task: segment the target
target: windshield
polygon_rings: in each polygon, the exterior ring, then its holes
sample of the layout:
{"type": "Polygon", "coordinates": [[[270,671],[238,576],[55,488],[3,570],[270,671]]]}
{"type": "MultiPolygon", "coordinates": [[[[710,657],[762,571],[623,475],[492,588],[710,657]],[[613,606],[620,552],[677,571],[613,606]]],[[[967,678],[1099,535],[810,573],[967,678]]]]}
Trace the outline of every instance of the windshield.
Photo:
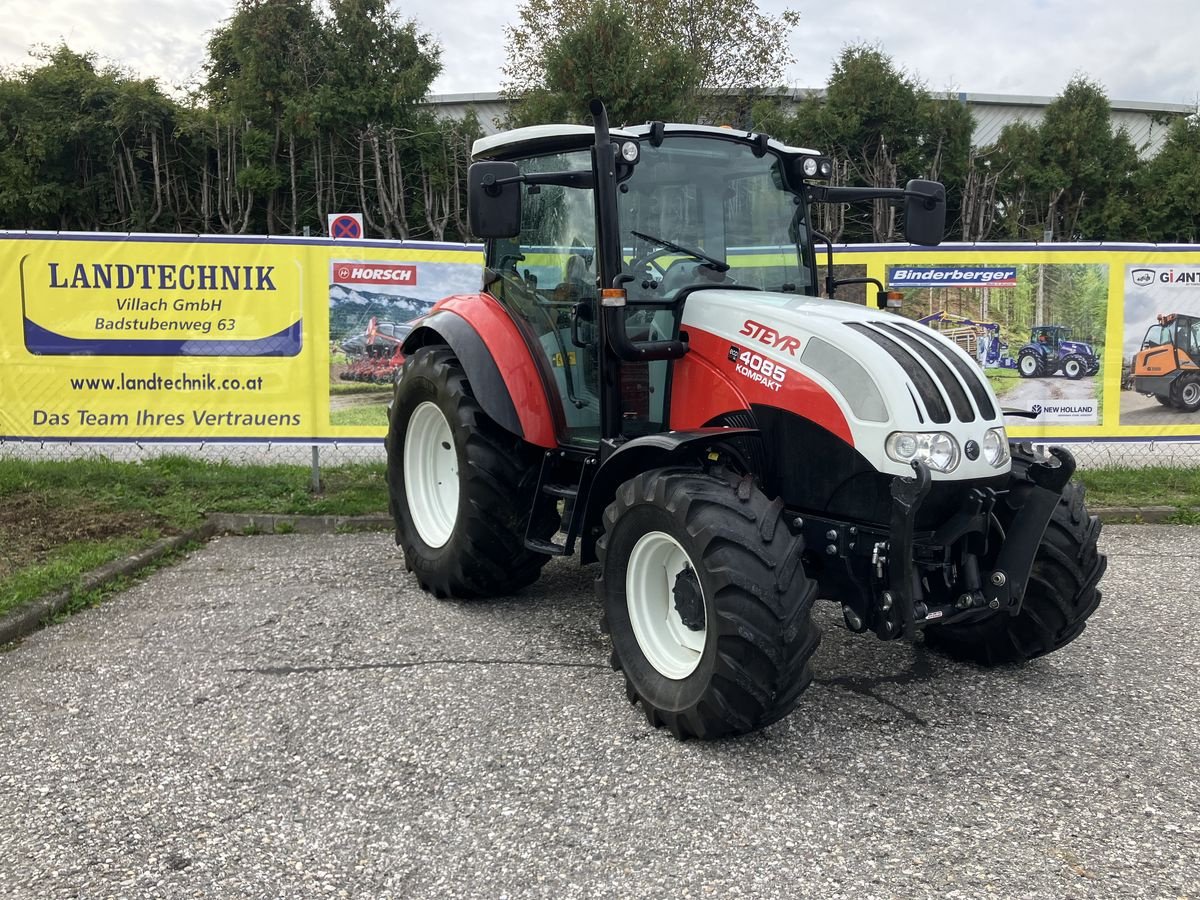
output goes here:
{"type": "Polygon", "coordinates": [[[809,242],[803,206],[783,182],[781,158],[770,152],[757,158],[749,145],[722,137],[667,137],[657,149],[648,141],[641,142],[641,158],[618,198],[624,259],[638,277],[628,290],[640,297],[669,296],[685,285],[700,282],[730,282],[772,291],[808,293],[813,281],[812,272],[797,251],[797,241],[802,248],[809,242]],[[729,270],[721,273],[713,261],[727,263],[729,270]]]}

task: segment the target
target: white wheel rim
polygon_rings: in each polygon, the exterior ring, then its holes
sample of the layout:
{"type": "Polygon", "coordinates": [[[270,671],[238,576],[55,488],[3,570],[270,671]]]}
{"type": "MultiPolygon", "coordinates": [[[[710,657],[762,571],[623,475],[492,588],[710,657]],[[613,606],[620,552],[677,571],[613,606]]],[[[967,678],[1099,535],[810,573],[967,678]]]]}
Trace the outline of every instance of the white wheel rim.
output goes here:
{"type": "Polygon", "coordinates": [[[426,400],[415,409],[408,422],[404,448],[404,484],[410,515],[422,541],[431,548],[443,547],[450,538],[456,522],[459,500],[457,457],[449,424],[439,407],[426,400]]]}
{"type": "Polygon", "coordinates": [[[1190,382],[1183,387],[1181,394],[1181,399],[1186,405],[1191,405],[1200,401],[1200,383],[1194,382],[1190,382]]]}
{"type": "Polygon", "coordinates": [[[658,531],[644,534],[635,545],[629,559],[625,581],[627,604],[632,630],[642,652],[653,667],[666,678],[679,681],[690,675],[698,666],[704,650],[707,634],[707,613],[704,626],[694,631],[684,624],[675,603],[674,590],[677,576],[688,566],[696,570],[684,548],[670,535],[658,531]]]}
{"type": "Polygon", "coordinates": [[[1026,356],[1021,361],[1021,368],[1024,373],[1031,374],[1037,369],[1037,361],[1031,356],[1026,356]]]}
{"type": "Polygon", "coordinates": [[[1080,366],[1076,361],[1071,361],[1066,364],[1066,373],[1072,377],[1080,373],[1080,366]]]}

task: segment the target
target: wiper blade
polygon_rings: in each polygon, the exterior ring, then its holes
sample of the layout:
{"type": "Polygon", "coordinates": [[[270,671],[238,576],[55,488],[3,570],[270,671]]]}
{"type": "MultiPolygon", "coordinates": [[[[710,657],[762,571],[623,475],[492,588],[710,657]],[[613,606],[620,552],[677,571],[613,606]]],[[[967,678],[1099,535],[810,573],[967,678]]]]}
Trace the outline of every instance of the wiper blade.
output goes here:
{"type": "Polygon", "coordinates": [[[731,269],[728,263],[691,248],[686,247],[668,240],[631,229],[630,233],[635,236],[668,249],[688,255],[705,262],[717,271],[722,273],[731,269]]]}

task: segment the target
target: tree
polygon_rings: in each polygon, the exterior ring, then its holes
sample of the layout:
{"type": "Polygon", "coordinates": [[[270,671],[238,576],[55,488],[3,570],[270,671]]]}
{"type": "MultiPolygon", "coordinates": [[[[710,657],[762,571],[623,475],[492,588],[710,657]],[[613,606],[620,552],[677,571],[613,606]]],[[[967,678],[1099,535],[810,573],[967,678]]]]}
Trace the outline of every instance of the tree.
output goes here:
{"type": "Polygon", "coordinates": [[[1124,129],[1112,130],[1111,106],[1101,87],[1081,76],[1072,79],[1059,97],[1049,104],[1041,124],[1013,123],[1003,129],[994,150],[1006,169],[997,190],[1002,199],[1002,231],[1009,237],[1020,239],[1041,239],[1044,232],[1059,240],[1121,240],[1137,230],[1133,184],[1139,163],[1136,150],[1124,129]]]}
{"type": "MultiPolygon", "coordinates": [[[[502,94],[516,107],[514,122],[530,123],[535,120],[518,106],[526,96],[556,91],[551,84],[551,59],[558,53],[553,71],[561,71],[565,62],[561,54],[563,35],[580,31],[580,24],[597,14],[611,25],[618,11],[641,49],[646,73],[656,70],[670,80],[682,74],[678,61],[666,63],[661,57],[681,55],[694,65],[694,81],[680,89],[684,95],[674,100],[690,113],[681,120],[740,121],[749,110],[750,102],[766,86],[780,85],[792,57],[788,45],[788,36],[800,17],[789,9],[776,16],[765,15],[752,0],[697,0],[685,4],[670,0],[523,0],[518,9],[518,24],[506,27],[507,61],[503,68],[502,94]]],[[[624,47],[618,56],[578,56],[569,61],[579,68],[570,81],[577,86],[592,77],[597,85],[617,92],[602,99],[615,101],[617,94],[629,98],[610,69],[629,71],[634,56],[624,47]]],[[[640,118],[666,119],[666,114],[659,109],[640,118]]],[[[669,89],[664,85],[653,90],[659,98],[669,89]]],[[[576,47],[583,48],[588,42],[577,40],[576,47]]]]}
{"type": "MultiPolygon", "coordinates": [[[[898,187],[915,177],[946,180],[949,198],[957,198],[966,173],[973,122],[968,109],[958,102],[936,100],[877,46],[859,44],[845,48],[837,58],[825,96],[811,95],[790,114],[774,103],[763,102],[754,107],[755,126],[791,143],[819,148],[835,158],[835,184],[855,183],[879,187],[898,187]]],[[[841,208],[827,205],[818,208],[818,225],[835,240],[847,237],[880,241],[896,240],[899,225],[895,205],[878,200],[870,207],[841,208]]],[[[951,223],[958,213],[956,199],[949,212],[951,223]]]]}
{"type": "Polygon", "coordinates": [[[1142,203],[1137,230],[1138,239],[1172,242],[1200,242],[1200,111],[1193,115],[1177,119],[1171,124],[1166,141],[1158,154],[1145,164],[1137,180],[1138,195],[1142,203]]]}
{"type": "Polygon", "coordinates": [[[533,88],[522,97],[518,110],[520,122],[582,121],[592,98],[604,98],[610,120],[615,123],[638,123],[654,119],[685,121],[695,116],[698,65],[680,46],[662,46],[656,37],[634,27],[625,4],[620,0],[598,0],[578,23],[555,34],[544,50],[544,86],[533,88]]]}

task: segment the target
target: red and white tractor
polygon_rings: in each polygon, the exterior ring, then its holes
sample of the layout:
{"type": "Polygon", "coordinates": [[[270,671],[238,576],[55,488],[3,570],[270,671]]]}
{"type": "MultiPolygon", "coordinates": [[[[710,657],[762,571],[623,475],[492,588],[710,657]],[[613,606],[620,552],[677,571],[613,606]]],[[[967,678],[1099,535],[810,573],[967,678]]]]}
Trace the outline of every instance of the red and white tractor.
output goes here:
{"type": "Polygon", "coordinates": [[[790,712],[809,683],[819,632],[810,615],[817,597],[840,603],[847,627],[885,640],[916,637],[947,654],[989,665],[1024,661],[1058,649],[1077,637],[1100,600],[1099,522],[1087,514],[1070,453],[1055,447],[1046,456],[1007,439],[1000,406],[974,361],[948,339],[885,310],[820,298],[809,204],[891,198],[904,204],[908,241],[936,245],[944,233],[945,191],[939,183],[913,180],[903,190],[823,186],[831,161],[756,133],[662,122],[610,131],[602,104],[592,103],[594,127],[553,125],[519,129],[477,140],[469,176],[471,229],[487,243],[482,293],[445,298],[406,337],[387,438],[390,503],[407,567],[437,597],[474,598],[507,595],[535,581],[548,557],[578,552],[583,563],[597,563],[602,619],[630,699],[676,736],[709,738],[759,729],[790,712]]]}

